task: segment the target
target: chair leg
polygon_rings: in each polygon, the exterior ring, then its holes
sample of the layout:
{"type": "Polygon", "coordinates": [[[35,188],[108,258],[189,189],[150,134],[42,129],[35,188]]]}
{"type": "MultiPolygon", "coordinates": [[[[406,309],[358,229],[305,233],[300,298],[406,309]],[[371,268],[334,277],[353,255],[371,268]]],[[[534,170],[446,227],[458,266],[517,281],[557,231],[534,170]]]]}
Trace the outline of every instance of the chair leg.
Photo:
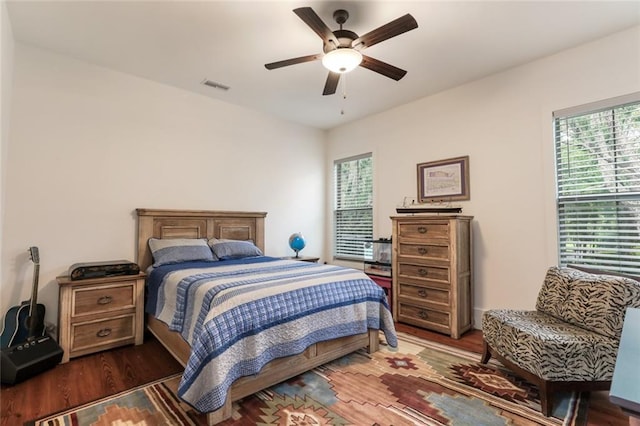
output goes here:
{"type": "Polygon", "coordinates": [[[542,380],[538,385],[539,389],[541,407],[541,411],[544,416],[548,417],[552,414],[553,404],[553,392],[549,389],[547,381],[542,380]]]}
{"type": "Polygon", "coordinates": [[[491,352],[489,346],[486,341],[483,341],[483,352],[480,363],[485,364],[490,360],[491,356],[491,352]]]}

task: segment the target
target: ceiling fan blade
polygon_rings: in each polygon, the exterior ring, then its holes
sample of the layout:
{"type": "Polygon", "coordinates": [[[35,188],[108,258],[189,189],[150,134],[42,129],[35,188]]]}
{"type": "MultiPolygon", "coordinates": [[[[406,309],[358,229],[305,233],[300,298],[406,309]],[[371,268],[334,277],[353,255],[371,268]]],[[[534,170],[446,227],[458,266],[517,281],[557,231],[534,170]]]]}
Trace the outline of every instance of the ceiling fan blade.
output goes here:
{"type": "Polygon", "coordinates": [[[411,14],[407,14],[380,27],[369,32],[353,41],[351,47],[359,49],[364,49],[391,38],[419,27],[416,21],[411,14]]]}
{"type": "Polygon", "coordinates": [[[359,65],[370,70],[378,73],[397,81],[401,79],[406,75],[407,71],[371,57],[363,55],[363,60],[359,65]]]}
{"type": "Polygon", "coordinates": [[[339,41],[330,29],[313,10],[311,7],[301,7],[293,10],[295,14],[307,24],[313,31],[317,33],[324,42],[329,44],[331,41],[336,48],[340,45],[339,41]]]}
{"type": "Polygon", "coordinates": [[[330,95],[335,94],[339,81],[340,77],[340,73],[330,72],[329,72],[325,85],[323,92],[323,95],[330,95]]]}
{"type": "Polygon", "coordinates": [[[320,59],[323,55],[317,54],[313,55],[309,55],[301,57],[284,60],[271,63],[265,64],[265,68],[270,70],[301,63],[308,62],[320,59]]]}

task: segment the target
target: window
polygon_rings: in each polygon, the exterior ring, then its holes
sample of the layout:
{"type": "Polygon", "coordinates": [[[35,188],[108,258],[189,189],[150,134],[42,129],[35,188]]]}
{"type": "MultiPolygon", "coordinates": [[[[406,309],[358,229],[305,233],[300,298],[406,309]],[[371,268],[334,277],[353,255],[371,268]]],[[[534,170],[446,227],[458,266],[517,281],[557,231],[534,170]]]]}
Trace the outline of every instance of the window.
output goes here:
{"type": "Polygon", "coordinates": [[[640,92],[634,94],[590,105],[554,112],[556,165],[559,259],[560,265],[574,264],[589,265],[601,269],[636,274],[640,273],[640,92]]]}
{"type": "Polygon", "coordinates": [[[373,221],[372,200],[373,196],[372,171],[372,161],[371,152],[364,155],[335,161],[334,166],[335,201],[334,214],[335,233],[334,258],[353,260],[364,260],[364,242],[372,240],[373,228],[373,221]]]}

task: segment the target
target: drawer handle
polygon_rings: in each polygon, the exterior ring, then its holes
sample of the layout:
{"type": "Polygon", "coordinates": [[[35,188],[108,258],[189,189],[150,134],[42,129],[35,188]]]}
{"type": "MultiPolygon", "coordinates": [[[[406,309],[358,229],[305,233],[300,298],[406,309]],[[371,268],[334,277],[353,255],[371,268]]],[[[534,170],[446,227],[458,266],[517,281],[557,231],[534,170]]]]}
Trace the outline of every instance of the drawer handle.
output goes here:
{"type": "Polygon", "coordinates": [[[418,294],[419,296],[425,298],[423,297],[427,297],[427,293],[426,290],[422,289],[421,288],[418,292],[418,294]]]}
{"type": "Polygon", "coordinates": [[[105,305],[110,303],[114,300],[113,299],[112,297],[107,295],[108,296],[103,296],[98,299],[97,302],[98,305],[105,305]]]}
{"type": "Polygon", "coordinates": [[[96,333],[97,338],[98,337],[101,338],[106,337],[110,335],[112,331],[110,328],[105,328],[100,330],[96,333]]]}
{"type": "Polygon", "coordinates": [[[428,272],[426,269],[422,268],[418,270],[418,274],[421,276],[427,276],[428,272]]]}
{"type": "Polygon", "coordinates": [[[426,311],[422,310],[420,310],[418,314],[419,317],[424,320],[428,319],[428,313],[426,311]]]}
{"type": "Polygon", "coordinates": [[[427,249],[423,247],[420,247],[418,250],[419,254],[423,255],[427,254],[427,249]]]}
{"type": "Polygon", "coordinates": [[[423,226],[419,226],[421,227],[418,227],[418,232],[422,234],[425,234],[427,232],[427,228],[423,226]]]}

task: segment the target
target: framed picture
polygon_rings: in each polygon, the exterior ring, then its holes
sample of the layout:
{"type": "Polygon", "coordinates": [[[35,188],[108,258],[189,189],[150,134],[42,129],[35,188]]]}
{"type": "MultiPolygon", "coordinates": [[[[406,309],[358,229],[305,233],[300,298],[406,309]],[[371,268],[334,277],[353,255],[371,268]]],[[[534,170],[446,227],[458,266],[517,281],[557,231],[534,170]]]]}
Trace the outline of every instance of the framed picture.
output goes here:
{"type": "Polygon", "coordinates": [[[463,156],[449,159],[431,162],[417,164],[418,200],[421,203],[447,201],[454,200],[470,200],[469,183],[469,156],[463,156]]]}

